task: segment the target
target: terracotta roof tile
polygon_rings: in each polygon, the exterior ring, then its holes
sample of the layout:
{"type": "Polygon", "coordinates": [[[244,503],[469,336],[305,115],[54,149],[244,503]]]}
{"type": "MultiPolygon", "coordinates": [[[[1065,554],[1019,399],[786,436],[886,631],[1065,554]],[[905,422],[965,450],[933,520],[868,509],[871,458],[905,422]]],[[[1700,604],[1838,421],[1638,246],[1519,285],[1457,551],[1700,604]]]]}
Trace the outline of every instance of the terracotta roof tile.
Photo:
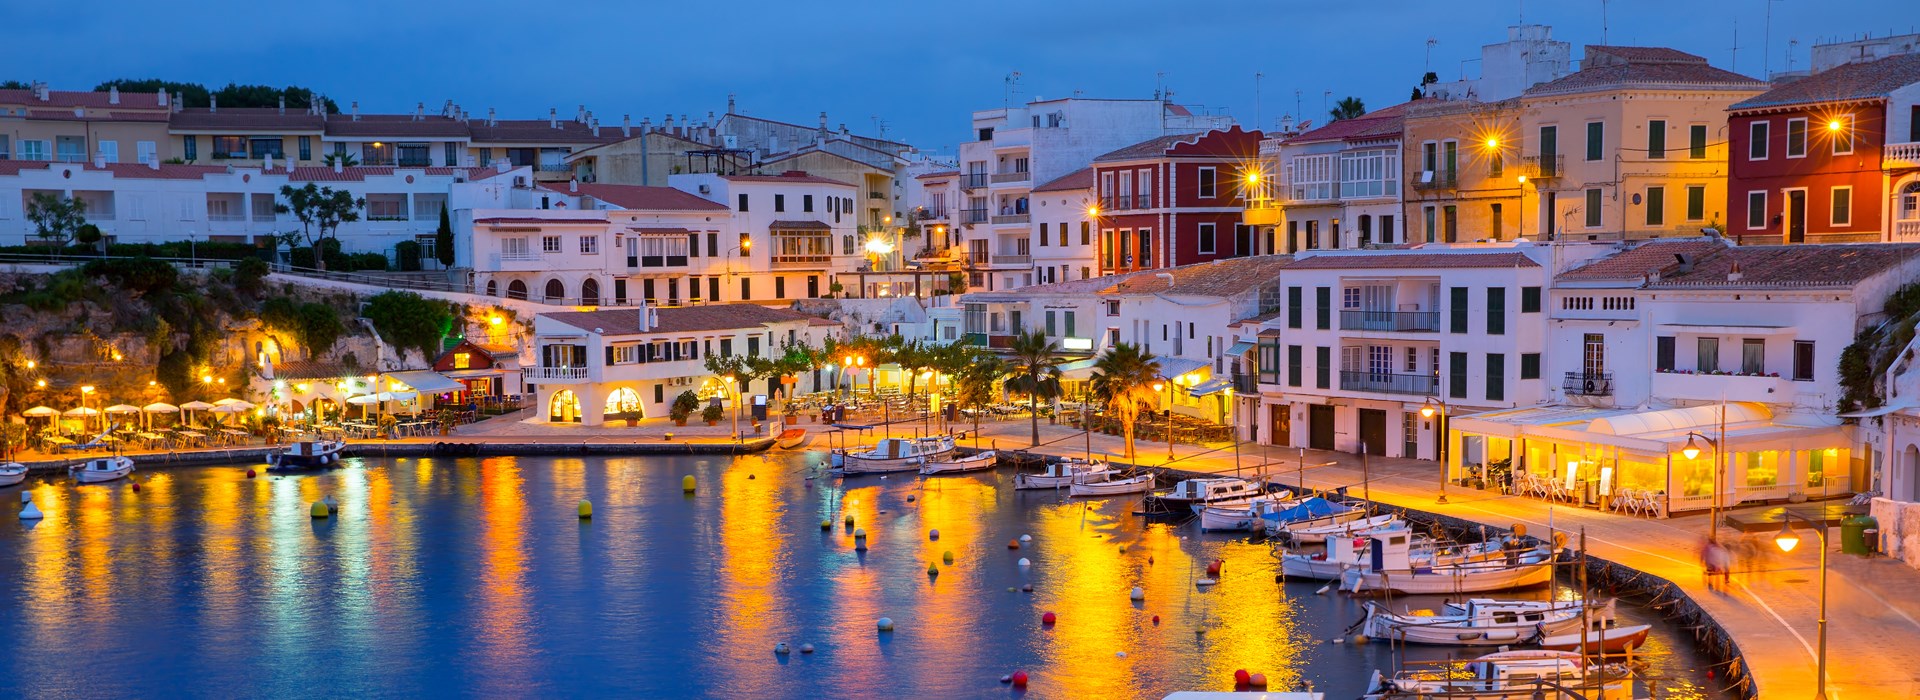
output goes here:
{"type": "Polygon", "coordinates": [[[789,183],[795,184],[804,183],[852,186],[848,183],[837,180],[809,174],[802,171],[795,171],[776,175],[736,175],[720,176],[725,180],[732,182],[789,183]]]}
{"type": "Polygon", "coordinates": [[[1287,144],[1320,142],[1340,140],[1368,140],[1384,138],[1398,138],[1403,131],[1404,119],[1407,109],[1415,102],[1407,102],[1371,112],[1355,118],[1336,121],[1287,139],[1287,144]]]}
{"type": "Polygon", "coordinates": [[[942,170],[944,171],[933,172],[917,175],[915,179],[923,179],[921,180],[954,177],[959,175],[959,170],[942,170]]]}
{"type": "Polygon", "coordinates": [[[472,142],[480,143],[551,143],[555,144],[610,143],[630,138],[618,128],[601,127],[597,136],[593,134],[592,126],[570,119],[559,119],[556,126],[545,119],[519,120],[508,120],[500,119],[490,125],[484,120],[469,120],[467,124],[472,142]]]}
{"type": "Polygon", "coordinates": [[[1791,245],[1731,247],[1696,261],[1691,270],[1685,272],[1669,271],[1646,287],[1651,289],[1700,288],[1757,288],[1850,287],[1920,257],[1920,244],[1796,244],[1791,245]],[[1727,279],[1738,265],[1739,280],[1727,279]]]}
{"type": "Polygon", "coordinates": [[[1188,133],[1164,135],[1156,137],[1106,153],[1094,158],[1094,162],[1131,160],[1155,157],[1163,155],[1176,144],[1194,142],[1204,135],[1202,131],[1188,133]]]}
{"type": "Polygon", "coordinates": [[[32,90],[22,89],[0,89],[0,104],[17,105],[27,105],[52,108],[69,108],[76,107],[122,109],[164,109],[164,105],[159,104],[159,93],[144,93],[120,92],[118,104],[112,104],[110,92],[49,90],[49,100],[42,101],[37,98],[32,90]]]}
{"type": "Polygon", "coordinates": [[[1031,192],[1042,192],[1084,190],[1092,189],[1095,183],[1095,170],[1089,167],[1080,169],[1049,181],[1033,188],[1031,192]]]}
{"type": "Polygon", "coordinates": [[[1675,255],[1685,255],[1695,259],[1718,252],[1727,247],[1725,243],[1715,239],[1684,239],[1646,242],[1571,269],[1557,276],[1557,281],[1598,281],[1639,280],[1647,275],[1677,266],[1679,262],[1675,255]]]}
{"type": "Polygon", "coordinates": [[[831,230],[831,226],[824,222],[813,220],[776,220],[769,224],[769,230],[831,230]]]}
{"type": "Polygon", "coordinates": [[[467,123],[454,118],[436,115],[424,115],[416,119],[414,115],[400,114],[374,114],[360,115],[357,119],[350,115],[335,114],[327,117],[325,121],[326,133],[333,136],[427,138],[466,138],[470,136],[470,130],[467,123]]]}
{"type": "Polygon", "coordinates": [[[586,183],[579,183],[577,187],[577,193],[629,210],[664,210],[687,211],[728,210],[726,205],[708,200],[691,193],[668,187],[586,183]]]}
{"type": "Polygon", "coordinates": [[[1580,71],[1531,87],[1522,94],[1532,97],[1634,87],[1684,87],[1696,89],[1765,90],[1766,82],[1711,66],[1705,58],[1672,49],[1656,47],[1588,46],[1580,71]]]}
{"type": "MultiPolygon", "coordinates": [[[[750,304],[726,304],[682,307],[657,308],[658,324],[647,332],[664,334],[757,328],[768,323],[800,321],[813,326],[818,318],[794,311],[750,304]]],[[[633,309],[575,312],[555,312],[540,315],[583,330],[603,329],[605,335],[629,335],[641,333],[639,311],[633,309]]]]}
{"type": "Polygon", "coordinates": [[[1220,297],[1234,296],[1265,284],[1276,282],[1281,270],[1294,261],[1289,255],[1232,258],[1162,269],[1138,271],[1087,279],[1022,287],[1004,292],[986,292],[966,295],[962,298],[983,299],[1010,299],[1042,294],[1134,295],[1160,293],[1220,297]],[[1171,274],[1174,278],[1171,286],[1160,274],[1171,274]]]}
{"type": "Polygon", "coordinates": [[[226,108],[216,112],[205,108],[193,108],[182,110],[172,115],[170,121],[170,129],[186,131],[212,131],[216,130],[290,132],[322,132],[325,121],[324,117],[301,110],[294,110],[283,113],[277,108],[226,108]]]}
{"type": "Polygon", "coordinates": [[[1887,97],[1897,89],[1920,82],[1920,54],[1906,54],[1867,62],[1844,64],[1816,74],[1787,82],[1756,96],[1729,106],[1730,111],[1790,105],[1835,102],[1887,97]]]}
{"type": "Polygon", "coordinates": [[[1441,269],[1539,267],[1537,263],[1523,253],[1509,252],[1422,252],[1379,254],[1323,254],[1296,260],[1291,267],[1295,269],[1441,269]]]}

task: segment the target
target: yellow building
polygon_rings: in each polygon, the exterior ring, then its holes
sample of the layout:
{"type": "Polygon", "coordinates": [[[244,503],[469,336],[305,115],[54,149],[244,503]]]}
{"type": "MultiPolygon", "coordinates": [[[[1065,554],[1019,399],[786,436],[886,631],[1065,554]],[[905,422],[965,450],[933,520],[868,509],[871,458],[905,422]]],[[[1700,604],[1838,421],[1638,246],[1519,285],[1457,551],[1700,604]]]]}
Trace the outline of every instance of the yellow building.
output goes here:
{"type": "Polygon", "coordinates": [[[161,161],[178,156],[169,146],[167,131],[171,97],[163,93],[120,93],[117,88],[102,92],[58,91],[37,83],[29,89],[0,90],[0,159],[39,161],[84,162],[103,160],[108,163],[161,161]]]}

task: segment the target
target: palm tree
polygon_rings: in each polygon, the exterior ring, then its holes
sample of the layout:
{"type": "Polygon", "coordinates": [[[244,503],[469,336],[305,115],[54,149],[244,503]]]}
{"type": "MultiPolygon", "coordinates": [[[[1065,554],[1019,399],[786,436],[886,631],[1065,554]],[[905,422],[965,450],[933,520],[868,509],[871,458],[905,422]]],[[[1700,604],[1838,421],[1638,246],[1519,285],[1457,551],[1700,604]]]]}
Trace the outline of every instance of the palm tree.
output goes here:
{"type": "Polygon", "coordinates": [[[1131,463],[1135,457],[1135,423],[1140,412],[1140,404],[1153,402],[1158,396],[1152,385],[1159,380],[1160,364],[1151,353],[1142,352],[1140,346],[1119,342],[1096,360],[1091,379],[1093,392],[1121,422],[1125,444],[1125,457],[1131,463]]]}
{"type": "Polygon", "coordinates": [[[938,378],[944,374],[957,384],[963,374],[975,363],[991,356],[957,340],[945,345],[933,346],[929,348],[929,366],[935,371],[934,380],[928,388],[930,393],[938,393],[938,378]]]}
{"type": "Polygon", "coordinates": [[[1032,445],[1036,447],[1040,444],[1037,425],[1037,409],[1039,399],[1058,397],[1060,390],[1060,375],[1059,366],[1063,361],[1056,356],[1056,348],[1040,330],[1016,336],[1010,345],[1012,353],[1006,370],[1009,388],[1028,394],[1032,434],[1032,445]]]}
{"type": "Polygon", "coordinates": [[[918,377],[921,372],[933,365],[934,358],[932,350],[917,340],[905,340],[890,354],[893,363],[898,365],[907,376],[907,397],[910,402],[915,397],[918,377]]]}
{"type": "Polygon", "coordinates": [[[980,415],[993,399],[993,382],[1005,374],[1005,367],[997,356],[967,348],[964,354],[968,359],[955,373],[956,383],[956,401],[961,407],[972,409],[975,441],[977,447],[980,427],[980,415]]]}
{"type": "Polygon", "coordinates": [[[1364,103],[1360,98],[1349,96],[1339,100],[1330,112],[1332,122],[1360,117],[1366,113],[1364,103]]]}

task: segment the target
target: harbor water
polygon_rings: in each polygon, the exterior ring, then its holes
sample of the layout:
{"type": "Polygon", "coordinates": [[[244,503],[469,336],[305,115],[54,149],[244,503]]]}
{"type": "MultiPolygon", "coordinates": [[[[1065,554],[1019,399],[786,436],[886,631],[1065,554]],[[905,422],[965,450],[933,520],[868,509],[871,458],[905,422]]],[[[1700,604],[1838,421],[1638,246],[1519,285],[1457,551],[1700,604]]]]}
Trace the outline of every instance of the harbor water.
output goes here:
{"type": "MultiPolygon", "coordinates": [[[[1375,668],[1490,651],[1330,643],[1363,614],[1360,602],[1310,581],[1277,582],[1278,564],[1268,544],[1134,517],[1138,497],[1075,501],[1050,491],[1014,491],[1009,471],[929,478],[908,474],[841,479],[823,474],[824,453],[777,453],[745,457],[350,459],[339,469],[247,479],[244,465],[137,471],[137,481],[82,486],[43,477],[0,492],[0,637],[9,646],[0,676],[3,697],[620,696],[679,697],[1002,697],[1014,692],[999,678],[1025,670],[1034,697],[1156,698],[1177,690],[1228,690],[1236,668],[1265,674],[1276,691],[1307,681],[1330,698],[1357,698],[1375,668]],[[23,487],[48,516],[36,525],[16,520],[23,487]],[[1195,586],[1215,558],[1225,562],[1216,586],[1195,586]],[[314,519],[311,504],[332,494],[338,514],[314,519]],[[591,520],[576,515],[582,498],[592,503],[591,520]],[[864,530],[867,550],[857,551],[854,529],[864,530]]],[[[1670,626],[1622,604],[1624,620],[1657,623],[1643,654],[1664,698],[1720,698],[1700,656],[1670,626]]],[[[1438,608],[1439,599],[1394,599],[1394,608],[1438,608]]]]}

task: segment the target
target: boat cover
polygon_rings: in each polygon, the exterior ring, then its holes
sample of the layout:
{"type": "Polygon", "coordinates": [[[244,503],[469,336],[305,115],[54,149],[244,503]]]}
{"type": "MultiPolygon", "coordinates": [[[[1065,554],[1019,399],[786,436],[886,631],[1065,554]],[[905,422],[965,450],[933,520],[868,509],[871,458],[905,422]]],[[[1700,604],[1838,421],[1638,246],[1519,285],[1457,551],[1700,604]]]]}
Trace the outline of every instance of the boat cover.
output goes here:
{"type": "Polygon", "coordinates": [[[1349,510],[1350,506],[1335,503],[1319,497],[1311,497],[1303,500],[1295,506],[1261,516],[1265,519],[1276,521],[1280,523],[1288,523],[1332,515],[1349,510]]]}

